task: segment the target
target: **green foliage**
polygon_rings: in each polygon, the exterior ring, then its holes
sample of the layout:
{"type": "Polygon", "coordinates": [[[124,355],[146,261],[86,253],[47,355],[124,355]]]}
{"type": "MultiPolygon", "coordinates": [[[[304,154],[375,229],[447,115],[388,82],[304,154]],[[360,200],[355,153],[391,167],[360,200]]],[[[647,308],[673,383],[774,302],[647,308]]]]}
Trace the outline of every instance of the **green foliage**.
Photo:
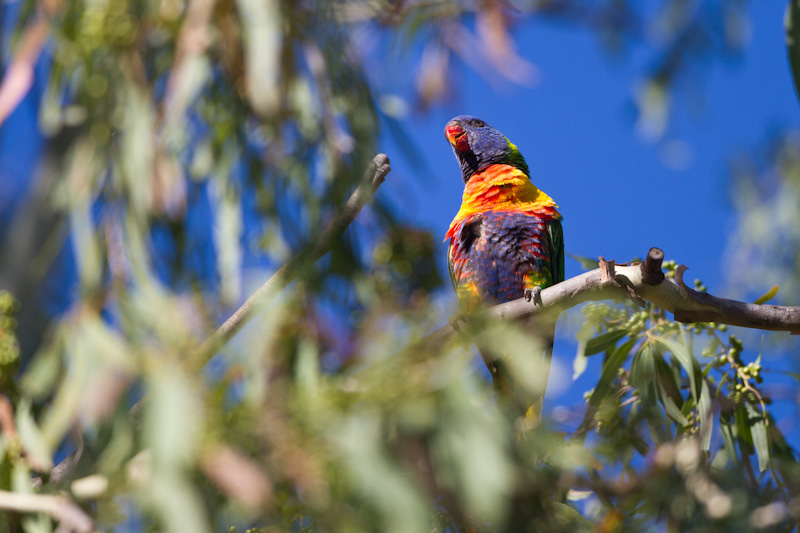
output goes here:
{"type": "MultiPolygon", "coordinates": [[[[648,505],[655,504],[669,515],[668,522],[680,524],[682,529],[709,521],[726,528],[742,520],[755,520],[760,514],[749,515],[753,506],[764,506],[777,497],[787,498],[797,477],[797,460],[768,411],[772,399],[759,387],[763,380],[760,358],[744,363],[744,344],[722,324],[698,323],[686,327],[671,321],[664,312],[649,305],[643,310],[629,304],[621,308],[601,303],[588,305],[583,309],[587,319],[582,334],[591,326],[597,334],[585,342],[583,356],[606,352],[601,376],[595,389],[588,394],[589,408],[576,434],[584,436],[593,428],[602,439],[594,444],[606,472],[613,463],[624,472],[641,477],[644,473],[630,468],[635,455],[655,460],[659,466],[674,465],[686,485],[672,481],[660,504],[652,495],[647,496],[648,505]],[[683,470],[678,448],[696,446],[682,450],[694,456],[691,476],[683,470]],[[691,485],[699,480],[693,476],[703,476],[703,490],[691,485]],[[699,348],[701,352],[699,359],[693,352],[699,348]],[[629,356],[629,366],[623,366],[629,356]]],[[[669,277],[674,277],[675,263],[665,262],[669,277]]],[[[645,469],[645,476],[658,475],[652,465],[645,469]]],[[[780,511],[774,525],[788,517],[780,511]]],[[[608,510],[619,509],[625,497],[608,510]]],[[[643,482],[646,490],[653,481],[643,482]]],[[[625,519],[636,519],[636,512],[625,519]]]]}
{"type": "MultiPolygon", "coordinates": [[[[584,306],[575,377],[604,355],[585,405],[559,406],[537,424],[513,419],[496,407],[469,345],[477,342],[505,355],[521,386],[540,392],[546,384],[545,364],[528,354],[542,346],[531,324],[485,323],[434,350],[421,340],[441,323],[445,312],[434,296],[444,283],[436,261],[439,239],[395,218],[380,196],[319,263],[296,272],[296,279],[199,373],[196,353],[231,305],[247,296],[251,282],[242,275],[243,248],[256,249],[275,269],[306,246],[354,189],[376,148],[380,122],[407,105],[375,79],[374,57],[359,52],[366,35],[424,47],[416,82],[420,109],[451,97],[447,73],[454,54],[473,59],[453,44],[452,33],[475,38],[476,71],[517,81],[531,68],[510,46],[511,8],[500,3],[335,1],[288,2],[239,0],[199,2],[44,2],[51,31],[53,60],[39,122],[63,147],[49,200],[75,241],[81,296],[49,329],[20,375],[14,299],[0,292],[0,488],[21,493],[61,494],[85,508],[101,527],[122,529],[131,522],[164,531],[633,531],[657,528],[722,530],[795,525],[786,503],[797,499],[797,460],[770,413],[761,364],[725,326],[714,324],[679,325],[654,307],[599,303],[584,306]],[[190,203],[203,186],[216,219],[213,233],[219,285],[209,284],[187,264],[190,203]],[[53,457],[75,447],[79,463],[62,477],[52,470],[53,457]],[[244,241],[245,206],[254,203],[263,231],[244,241]],[[175,250],[165,254],[154,241],[156,230],[168,235],[175,250]],[[127,411],[144,394],[142,415],[127,411]],[[465,29],[475,18],[475,37],[465,29]]],[[[640,129],[661,136],[669,118],[669,97],[683,61],[697,54],[708,31],[689,2],[670,1],[659,15],[658,58],[638,100],[640,129]]],[[[628,2],[605,2],[578,17],[601,22],[597,32],[613,50],[638,24],[628,2]]],[[[50,531],[49,517],[35,514],[3,517],[6,530],[50,531]]],[[[569,19],[571,11],[537,2],[538,15],[569,19]]],[[[721,2],[728,23],[743,15],[737,2],[721,2]]],[[[29,0],[25,24],[41,14],[29,0]]],[[[735,48],[736,31],[724,41],[735,48]]],[[[677,265],[666,263],[670,279],[677,265]]]]}
{"type": "Polygon", "coordinates": [[[0,291],[0,390],[4,390],[9,391],[14,389],[14,377],[19,365],[19,345],[15,334],[16,326],[15,314],[18,304],[12,295],[6,291],[0,291]]]}

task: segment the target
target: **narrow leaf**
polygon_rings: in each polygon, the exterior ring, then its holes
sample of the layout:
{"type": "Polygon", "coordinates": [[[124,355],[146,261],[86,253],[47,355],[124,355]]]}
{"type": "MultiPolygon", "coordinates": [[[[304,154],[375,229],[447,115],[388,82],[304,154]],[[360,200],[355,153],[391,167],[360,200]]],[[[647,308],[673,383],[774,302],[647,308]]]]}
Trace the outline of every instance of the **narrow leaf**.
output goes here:
{"type": "Polygon", "coordinates": [[[779,289],[779,285],[774,285],[771,289],[761,296],[754,301],[754,303],[760,305],[765,303],[772,299],[778,293],[779,289]]]}
{"type": "Polygon", "coordinates": [[[770,460],[770,453],[766,426],[766,422],[763,415],[755,407],[746,402],[745,407],[747,411],[753,441],[758,459],[759,470],[762,472],[768,468],[770,460]]]}
{"type": "Polygon", "coordinates": [[[576,532],[592,532],[597,530],[595,524],[582,515],[574,508],[561,502],[553,501],[554,510],[553,516],[556,522],[566,530],[576,532]]]}
{"type": "Polygon", "coordinates": [[[796,93],[800,99],[800,0],[789,0],[784,19],[786,35],[786,41],[789,63],[793,77],[796,93]]]}
{"type": "Polygon", "coordinates": [[[587,271],[592,270],[598,267],[598,260],[573,254],[565,252],[566,256],[567,256],[580,264],[581,268],[587,271]]]}
{"type": "Polygon", "coordinates": [[[612,382],[616,377],[619,370],[624,363],[631,349],[635,343],[637,339],[630,339],[611,354],[605,362],[603,366],[600,378],[589,400],[589,404],[598,407],[608,393],[612,382]]]}
{"type": "Polygon", "coordinates": [[[680,378],[673,371],[661,356],[653,357],[658,379],[668,397],[679,407],[683,407],[684,399],[681,394],[678,381],[680,378]]]}
{"type": "Polygon", "coordinates": [[[585,322],[576,334],[576,339],[578,342],[576,355],[573,364],[573,381],[582,375],[587,366],[587,359],[585,353],[587,341],[590,339],[593,331],[593,327],[589,322],[585,322]]]}
{"type": "Polygon", "coordinates": [[[31,403],[28,399],[22,399],[17,406],[16,418],[20,441],[27,454],[29,465],[35,470],[42,472],[47,472],[53,467],[52,460],[52,450],[48,444],[36,422],[33,417],[31,403]]]}
{"type": "Polygon", "coordinates": [[[621,339],[628,335],[628,331],[623,329],[608,332],[588,340],[584,351],[584,355],[587,356],[593,355],[612,347],[621,339]]]}
{"type": "Polygon", "coordinates": [[[686,371],[690,382],[692,396],[697,406],[701,392],[702,376],[702,370],[698,361],[694,358],[685,345],[666,338],[658,337],[654,337],[654,339],[673,354],[686,371]]]}
{"type": "Polygon", "coordinates": [[[657,384],[658,397],[668,415],[675,421],[684,426],[689,422],[681,410],[681,408],[684,402],[674,374],[663,358],[663,357],[654,357],[654,364],[658,379],[657,384]]]}
{"type": "Polygon", "coordinates": [[[667,414],[675,421],[683,426],[688,425],[688,420],[684,415],[680,409],[665,391],[663,385],[659,382],[658,386],[659,398],[667,414]]]}
{"type": "Polygon", "coordinates": [[[753,446],[753,438],[751,432],[748,414],[744,405],[740,403],[737,406],[735,412],[735,418],[737,435],[740,445],[740,449],[743,455],[751,455],[754,453],[753,446]]]}
{"type": "Polygon", "coordinates": [[[800,382],[800,373],[788,371],[775,370],[776,373],[779,373],[790,377],[796,380],[796,381],[800,382]]]}
{"type": "Polygon", "coordinates": [[[707,452],[710,450],[711,440],[713,429],[714,419],[713,412],[709,390],[706,380],[702,379],[701,393],[698,406],[699,420],[699,429],[701,449],[707,452]]]}
{"type": "Polygon", "coordinates": [[[635,355],[631,364],[631,369],[629,377],[629,382],[638,390],[641,403],[645,414],[648,418],[658,410],[657,404],[658,400],[658,395],[655,386],[657,382],[657,374],[654,359],[654,353],[651,345],[647,344],[635,355]]]}
{"type": "Polygon", "coordinates": [[[738,466],[739,461],[734,442],[734,438],[732,426],[727,424],[721,424],[721,433],[726,451],[729,457],[733,464],[738,466]]]}

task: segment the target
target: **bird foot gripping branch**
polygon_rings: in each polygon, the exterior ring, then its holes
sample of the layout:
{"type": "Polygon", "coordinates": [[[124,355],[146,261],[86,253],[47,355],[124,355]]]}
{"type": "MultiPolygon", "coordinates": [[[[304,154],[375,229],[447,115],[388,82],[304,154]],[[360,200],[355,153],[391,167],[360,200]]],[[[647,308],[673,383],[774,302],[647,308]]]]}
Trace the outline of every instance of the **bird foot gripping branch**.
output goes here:
{"type": "Polygon", "coordinates": [[[535,304],[541,304],[541,294],[542,288],[538,285],[531,288],[525,288],[523,296],[526,302],[532,302],[535,304]]]}

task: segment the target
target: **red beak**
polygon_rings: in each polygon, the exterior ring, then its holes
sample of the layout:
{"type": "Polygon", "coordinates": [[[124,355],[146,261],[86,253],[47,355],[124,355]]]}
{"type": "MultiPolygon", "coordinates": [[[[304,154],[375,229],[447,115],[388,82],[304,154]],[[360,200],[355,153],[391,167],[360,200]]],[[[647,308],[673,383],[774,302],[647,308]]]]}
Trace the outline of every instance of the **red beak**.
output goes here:
{"type": "Polygon", "coordinates": [[[445,128],[445,134],[449,142],[458,150],[462,152],[470,151],[469,143],[466,135],[466,131],[458,124],[448,124],[445,128]]]}

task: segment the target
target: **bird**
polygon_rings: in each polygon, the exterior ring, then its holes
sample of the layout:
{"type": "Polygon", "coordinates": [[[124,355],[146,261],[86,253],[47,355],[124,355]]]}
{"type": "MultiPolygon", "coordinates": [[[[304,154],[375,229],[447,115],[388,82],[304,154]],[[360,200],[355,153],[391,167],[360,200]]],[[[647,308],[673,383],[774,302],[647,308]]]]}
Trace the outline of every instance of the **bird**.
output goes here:
{"type": "MultiPolygon", "coordinates": [[[[483,308],[524,297],[538,302],[541,290],[564,280],[564,247],[562,217],[554,200],[532,183],[527,163],[517,147],[495,128],[478,118],[461,114],[450,120],[443,130],[459,165],[464,186],[461,207],[449,227],[444,240],[449,242],[447,255],[451,279],[463,313],[467,314],[483,308]]],[[[491,374],[496,401],[505,404],[517,415],[533,421],[540,418],[544,391],[527,391],[510,372],[504,355],[495,353],[490,347],[478,345],[478,349],[491,374]]],[[[542,360],[548,373],[553,347],[555,322],[551,321],[539,330],[544,346],[542,360]]]]}

